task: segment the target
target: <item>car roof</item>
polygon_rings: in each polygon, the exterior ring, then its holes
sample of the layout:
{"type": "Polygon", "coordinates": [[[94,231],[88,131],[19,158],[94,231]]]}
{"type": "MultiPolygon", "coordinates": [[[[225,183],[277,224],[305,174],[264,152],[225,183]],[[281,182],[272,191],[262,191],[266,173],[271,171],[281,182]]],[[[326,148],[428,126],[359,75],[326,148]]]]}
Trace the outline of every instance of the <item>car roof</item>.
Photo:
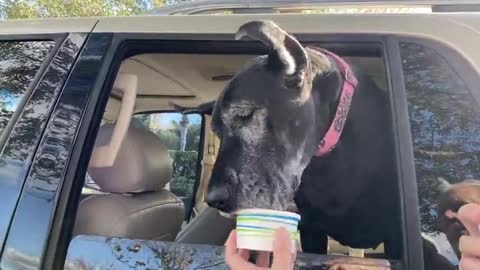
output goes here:
{"type": "Polygon", "coordinates": [[[64,18],[42,19],[17,19],[0,22],[0,35],[10,35],[14,34],[19,35],[44,34],[78,32],[90,32],[99,20],[98,18],[86,17],[82,18],[64,18]]]}
{"type": "MultiPolygon", "coordinates": [[[[176,15],[179,16],[193,14],[220,9],[238,9],[243,10],[239,13],[244,16],[253,15],[286,15],[268,11],[269,8],[297,8],[306,7],[311,8],[316,6],[321,7],[328,7],[346,5],[350,7],[355,7],[365,5],[383,5],[387,7],[394,5],[407,6],[423,6],[427,5],[434,6],[459,6],[466,7],[470,10],[480,9],[480,5],[477,0],[366,0],[259,0],[240,0],[236,1],[226,0],[200,0],[171,5],[156,9],[145,15],[150,16],[176,15]]],[[[128,24],[121,22],[134,21],[150,21],[144,16],[124,17],[94,17],[72,18],[52,18],[9,20],[0,22],[0,34],[24,34],[47,33],[76,32],[88,32],[94,28],[95,24],[101,21],[107,24],[110,22],[121,23],[117,26],[128,28],[128,24]]],[[[165,19],[176,24],[159,25],[159,32],[161,32],[160,28],[172,27],[179,25],[184,26],[188,25],[188,19],[182,18],[183,23],[177,19],[165,19]]],[[[386,15],[384,14],[361,14],[363,16],[374,15],[386,15]]],[[[348,16],[355,16],[360,14],[346,14],[348,16]]],[[[203,16],[212,16],[210,13],[203,16]]],[[[409,14],[419,16],[422,14],[409,14]]],[[[396,14],[388,14],[389,17],[396,14]]],[[[238,15],[234,11],[233,15],[238,15]]],[[[233,16],[229,14],[226,16],[233,16]]]]}
{"type": "Polygon", "coordinates": [[[166,38],[171,38],[174,34],[176,39],[186,38],[191,39],[188,35],[193,34],[200,38],[212,38],[212,35],[225,35],[233,37],[239,26],[248,21],[255,20],[273,20],[290,33],[298,35],[303,34],[388,34],[423,38],[435,40],[453,47],[462,54],[466,55],[478,71],[480,71],[480,53],[478,53],[478,44],[480,44],[480,13],[436,13],[434,14],[284,14],[208,15],[147,16],[53,19],[19,20],[7,21],[0,24],[0,35],[78,32],[101,32],[132,33],[153,33],[164,34],[166,38]]]}
{"type": "MultiPolygon", "coordinates": [[[[270,12],[275,14],[274,10],[290,8],[314,7],[349,6],[349,7],[364,6],[428,6],[437,11],[473,11],[472,5],[479,4],[478,0],[239,0],[235,1],[227,0],[200,0],[165,6],[154,10],[150,12],[151,14],[162,15],[183,15],[203,13],[210,11],[230,9],[243,14],[268,13],[271,8],[270,12]],[[463,7],[468,5],[468,8],[463,7]]],[[[478,12],[478,6],[475,7],[478,12]]]]}

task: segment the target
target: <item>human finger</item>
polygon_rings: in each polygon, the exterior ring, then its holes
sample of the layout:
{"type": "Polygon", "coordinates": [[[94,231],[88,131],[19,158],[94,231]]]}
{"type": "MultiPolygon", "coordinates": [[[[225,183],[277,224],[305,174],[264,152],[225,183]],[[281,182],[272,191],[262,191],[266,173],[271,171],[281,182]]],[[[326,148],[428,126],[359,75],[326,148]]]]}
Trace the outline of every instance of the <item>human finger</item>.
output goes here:
{"type": "Polygon", "coordinates": [[[261,267],[268,268],[270,265],[270,252],[260,252],[257,257],[256,261],[256,265],[259,267],[261,267]]]}
{"type": "Polygon", "coordinates": [[[469,233],[469,235],[473,236],[480,237],[480,232],[479,228],[480,222],[480,205],[471,203],[473,204],[467,204],[463,206],[459,209],[458,214],[460,220],[465,227],[469,233]]]}
{"type": "Polygon", "coordinates": [[[243,249],[241,249],[238,251],[240,255],[243,259],[247,261],[249,260],[249,256],[250,254],[249,250],[243,249]]]}
{"type": "Polygon", "coordinates": [[[461,261],[460,259],[459,268],[461,270],[476,270],[480,269],[480,258],[470,257],[466,256],[468,257],[462,257],[461,261]]]}
{"type": "Polygon", "coordinates": [[[241,251],[241,254],[237,249],[237,235],[234,229],[230,234],[226,242],[225,255],[225,261],[228,266],[233,270],[257,270],[256,266],[248,262],[248,261],[241,256],[245,256],[245,251],[241,251]]]}
{"type": "Polygon", "coordinates": [[[293,269],[294,262],[293,258],[292,253],[294,253],[292,246],[291,239],[289,232],[283,228],[279,228],[275,233],[273,252],[273,258],[272,269],[277,270],[289,270],[293,269]]]}
{"type": "Polygon", "coordinates": [[[471,256],[480,258],[480,237],[468,236],[465,235],[460,238],[459,243],[459,249],[461,252],[463,257],[464,256],[471,256]]]}

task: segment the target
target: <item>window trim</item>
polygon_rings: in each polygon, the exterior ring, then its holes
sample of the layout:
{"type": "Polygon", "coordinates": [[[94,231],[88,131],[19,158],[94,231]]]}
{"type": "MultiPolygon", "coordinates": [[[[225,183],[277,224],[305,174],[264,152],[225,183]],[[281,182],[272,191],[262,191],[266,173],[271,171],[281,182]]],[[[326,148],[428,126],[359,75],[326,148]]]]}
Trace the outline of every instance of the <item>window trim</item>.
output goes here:
{"type": "MultiPolygon", "coordinates": [[[[68,215],[75,217],[78,206],[88,164],[99,125],[89,129],[90,123],[101,122],[103,114],[99,109],[104,109],[108,100],[108,96],[103,93],[102,100],[98,96],[94,96],[95,90],[103,89],[105,75],[110,72],[110,63],[114,53],[112,50],[112,35],[108,33],[91,33],[84,44],[82,51],[77,60],[81,58],[87,47],[92,46],[92,50],[103,50],[103,43],[98,40],[104,38],[108,39],[108,47],[103,55],[100,68],[89,92],[87,100],[83,109],[83,113],[77,128],[73,145],[70,149],[68,160],[65,166],[63,178],[57,191],[55,210],[51,219],[49,234],[46,239],[40,269],[63,269],[64,264],[74,224],[72,220],[68,222],[64,222],[68,215]],[[73,181],[83,175],[82,181],[73,181]],[[69,192],[72,190],[78,190],[78,192],[69,192]],[[64,229],[65,224],[69,230],[64,229]],[[82,142],[86,143],[79,143],[79,137],[82,142]],[[96,101],[94,104],[91,99],[96,101]]],[[[113,79],[108,87],[112,89],[113,83],[113,79]]]]}
{"type": "Polygon", "coordinates": [[[196,198],[200,184],[202,176],[202,170],[203,170],[202,166],[204,157],[205,149],[205,135],[207,131],[206,128],[205,114],[201,114],[202,119],[201,128],[200,126],[201,134],[199,144],[199,158],[197,159],[196,170],[196,177],[193,188],[193,193],[191,199],[190,208],[188,209],[187,218],[187,222],[191,221],[193,211],[195,207],[196,198]]]}
{"type": "Polygon", "coordinates": [[[12,130],[16,124],[21,114],[31,95],[53,59],[59,49],[69,34],[43,34],[21,35],[0,35],[0,42],[21,42],[50,41],[54,42],[54,45],[43,62],[32,80],[26,90],[19,102],[17,108],[10,119],[7,125],[0,136],[0,149],[4,149],[3,148],[9,137],[12,130]]]}
{"type": "MultiPolygon", "coordinates": [[[[126,58],[139,53],[137,50],[133,52],[129,46],[138,47],[147,44],[141,52],[145,54],[149,51],[158,52],[165,48],[165,43],[176,41],[194,41],[215,42],[227,41],[234,42],[234,35],[226,34],[179,34],[139,33],[113,33],[113,40],[105,57],[95,85],[91,93],[81,124],[77,133],[76,141],[71,151],[63,186],[57,202],[57,210],[49,241],[44,265],[45,269],[62,269],[68,247],[72,228],[64,228],[63,219],[76,214],[78,203],[70,200],[80,194],[83,181],[74,181],[74,179],[83,179],[102,117],[105,108],[110,95],[110,90],[121,63],[126,58]],[[152,46],[152,43],[157,45],[163,43],[163,46],[152,46]],[[76,188],[77,192],[72,192],[76,188]]],[[[379,45],[382,49],[384,60],[393,52],[388,50],[386,37],[389,35],[378,34],[302,34],[297,36],[300,41],[306,45],[310,43],[329,45],[333,46],[340,43],[349,43],[359,45],[366,43],[379,45]]],[[[417,261],[410,261],[407,254],[414,254],[418,256],[421,246],[412,245],[412,242],[402,241],[402,248],[412,251],[404,254],[402,260],[404,269],[422,269],[417,261]]],[[[255,42],[244,42],[236,47],[243,47],[239,52],[246,54],[252,53],[248,46],[255,42]]],[[[181,48],[192,53],[199,53],[199,47],[190,45],[186,48],[181,48]]],[[[410,205],[405,212],[414,214],[417,210],[417,205],[412,209],[410,205]]],[[[405,235],[406,222],[405,216],[402,216],[402,231],[405,235]]],[[[167,50],[166,53],[186,53],[176,48],[172,50],[167,50]]],[[[388,77],[390,71],[391,65],[386,64],[385,68],[388,77]]],[[[238,54],[238,50],[231,49],[227,53],[238,54]]],[[[211,53],[226,53],[212,48],[211,53]]],[[[413,160],[407,156],[406,160],[413,164],[413,160]]],[[[98,35],[112,34],[110,33],[94,33],[98,35]]],[[[404,193],[400,193],[400,199],[403,200],[404,193]]],[[[261,52],[257,51],[254,53],[265,53],[266,49],[261,52]]],[[[396,117],[394,110],[391,114],[396,117]]],[[[395,128],[394,133],[398,132],[395,128]]]]}
{"type": "Polygon", "coordinates": [[[420,217],[418,209],[418,197],[413,148],[408,110],[407,98],[401,61],[399,44],[395,38],[390,36],[386,38],[387,51],[386,60],[387,69],[391,93],[391,105],[394,112],[392,122],[396,131],[394,134],[396,149],[397,168],[399,188],[402,195],[400,197],[403,226],[403,239],[404,245],[403,249],[404,265],[405,269],[423,269],[424,265],[423,260],[423,252],[420,228],[420,217]]]}

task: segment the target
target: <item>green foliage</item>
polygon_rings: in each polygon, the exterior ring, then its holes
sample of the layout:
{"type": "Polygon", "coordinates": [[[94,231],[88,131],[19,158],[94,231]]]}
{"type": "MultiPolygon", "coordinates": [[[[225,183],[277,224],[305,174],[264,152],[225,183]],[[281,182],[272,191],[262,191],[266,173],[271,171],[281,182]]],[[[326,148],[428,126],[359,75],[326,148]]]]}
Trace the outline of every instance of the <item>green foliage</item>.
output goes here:
{"type": "Polygon", "coordinates": [[[193,192],[193,187],[195,182],[196,176],[196,172],[198,156],[198,151],[170,151],[170,155],[173,160],[173,175],[172,179],[170,183],[170,189],[176,196],[183,197],[190,197],[193,192]]]}
{"type": "Polygon", "coordinates": [[[138,128],[143,128],[148,129],[150,124],[150,119],[149,114],[139,114],[133,116],[132,121],[133,126],[137,127],[138,128]]]}
{"type": "MultiPolygon", "coordinates": [[[[0,19],[19,19],[42,18],[67,17],[105,16],[128,16],[142,14],[154,8],[157,8],[171,3],[165,0],[64,0],[5,0],[0,2],[0,19]]],[[[186,2],[185,0],[177,0],[173,3],[186,2]]]]}
{"type": "MultiPolygon", "coordinates": [[[[158,130],[156,133],[159,137],[164,145],[171,150],[180,150],[180,135],[179,126],[176,122],[172,122],[174,127],[174,128],[167,130],[158,130]]],[[[200,139],[201,125],[199,124],[188,125],[187,132],[186,146],[185,151],[198,151],[199,147],[200,139]]]]}
{"type": "Polygon", "coordinates": [[[187,129],[186,148],[187,151],[199,151],[201,132],[201,125],[199,124],[190,124],[187,129]]]}
{"type": "Polygon", "coordinates": [[[180,142],[179,137],[177,133],[177,130],[173,129],[168,129],[170,130],[158,130],[155,134],[159,137],[163,144],[165,146],[170,150],[178,150],[179,148],[180,142]]]}

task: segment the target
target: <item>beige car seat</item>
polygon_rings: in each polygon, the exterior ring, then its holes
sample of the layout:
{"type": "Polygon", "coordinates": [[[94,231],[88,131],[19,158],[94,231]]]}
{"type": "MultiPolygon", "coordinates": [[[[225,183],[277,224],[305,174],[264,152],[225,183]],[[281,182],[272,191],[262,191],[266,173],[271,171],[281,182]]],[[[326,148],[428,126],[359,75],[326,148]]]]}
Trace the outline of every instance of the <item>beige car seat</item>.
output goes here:
{"type": "MultiPolygon", "coordinates": [[[[172,171],[171,162],[167,149],[162,145],[158,137],[151,132],[140,128],[130,126],[122,143],[113,166],[96,168],[90,166],[89,174],[102,191],[110,194],[94,195],[89,197],[80,202],[74,231],[74,235],[95,235],[109,237],[118,237],[136,239],[161,240],[170,241],[174,240],[181,227],[184,216],[184,207],[183,202],[170,192],[164,188],[171,178],[172,171]]],[[[97,145],[101,145],[108,141],[113,131],[113,125],[108,124],[100,128],[97,140],[97,145]]]]}
{"type": "Polygon", "coordinates": [[[174,240],[181,227],[185,212],[183,202],[165,188],[172,176],[172,163],[167,150],[156,135],[145,129],[133,127],[130,123],[135,105],[138,79],[135,75],[124,73],[119,73],[112,89],[112,94],[122,98],[120,108],[114,124],[107,124],[100,127],[93,152],[90,161],[88,173],[104,194],[94,195],[84,199],[80,203],[73,235],[92,235],[138,239],[159,240],[174,240]]]}

